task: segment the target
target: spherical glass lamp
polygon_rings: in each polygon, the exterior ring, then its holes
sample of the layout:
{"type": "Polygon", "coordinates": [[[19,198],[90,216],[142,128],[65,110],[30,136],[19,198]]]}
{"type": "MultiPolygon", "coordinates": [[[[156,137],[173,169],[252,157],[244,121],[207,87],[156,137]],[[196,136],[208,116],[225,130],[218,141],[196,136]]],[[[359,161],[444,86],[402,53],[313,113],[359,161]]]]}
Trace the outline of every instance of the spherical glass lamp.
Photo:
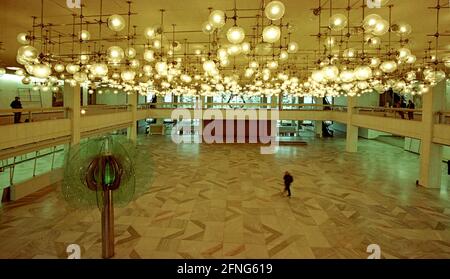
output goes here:
{"type": "Polygon", "coordinates": [[[151,40],[155,38],[157,34],[156,35],[156,31],[154,27],[147,27],[144,32],[144,35],[146,39],[151,40]]]}
{"type": "Polygon", "coordinates": [[[378,37],[370,36],[366,38],[366,41],[369,47],[372,48],[378,48],[381,44],[381,39],[378,37]]]}
{"type": "Polygon", "coordinates": [[[273,21],[275,21],[281,19],[284,15],[285,11],[285,7],[283,3],[279,1],[273,1],[269,3],[268,3],[265,9],[265,14],[267,18],[273,21]]]}
{"type": "Polygon", "coordinates": [[[364,81],[370,79],[372,76],[372,69],[368,66],[360,66],[356,68],[354,72],[355,74],[356,79],[361,80],[359,81],[364,81]]]}
{"type": "Polygon", "coordinates": [[[216,68],[216,64],[212,61],[210,60],[203,62],[203,68],[205,72],[209,73],[215,69],[216,68]]]}
{"type": "Polygon", "coordinates": [[[327,66],[322,69],[322,71],[325,79],[326,79],[330,81],[333,81],[337,79],[339,75],[339,69],[335,66],[327,66]]]}
{"type": "Polygon", "coordinates": [[[147,49],[146,51],[145,49],[143,56],[144,56],[144,60],[148,62],[153,62],[155,59],[154,55],[154,51],[149,49],[147,49]]]}
{"type": "Polygon", "coordinates": [[[383,19],[377,22],[372,32],[375,36],[381,36],[385,34],[389,31],[390,25],[389,27],[389,22],[383,19]]]}
{"type": "Polygon", "coordinates": [[[325,76],[323,72],[324,71],[316,70],[314,72],[313,70],[312,76],[311,76],[314,81],[318,83],[322,83],[322,82],[326,81],[325,76]]]}
{"type": "Polygon", "coordinates": [[[259,63],[256,61],[252,61],[249,63],[249,67],[253,69],[258,69],[259,67],[259,63]]]}
{"type": "Polygon", "coordinates": [[[400,48],[398,51],[397,59],[400,61],[406,61],[411,54],[411,51],[407,48],[400,48]]]}
{"type": "Polygon", "coordinates": [[[417,58],[415,55],[412,54],[410,55],[406,58],[406,63],[409,64],[414,64],[416,62],[417,58]]]}
{"type": "Polygon", "coordinates": [[[48,65],[44,64],[37,64],[33,66],[33,71],[32,75],[38,78],[47,78],[51,75],[52,71],[50,67],[48,65]]]}
{"type": "Polygon", "coordinates": [[[243,42],[245,38],[245,32],[243,28],[236,26],[232,27],[227,31],[227,38],[230,43],[235,44],[239,44],[243,42]]]}
{"type": "Polygon", "coordinates": [[[288,45],[288,53],[294,54],[295,53],[298,51],[299,47],[298,43],[294,42],[290,42],[288,45]]]}
{"type": "Polygon", "coordinates": [[[286,50],[282,50],[280,53],[279,60],[285,62],[283,61],[287,61],[289,58],[289,54],[286,50]]]}
{"type": "Polygon", "coordinates": [[[271,70],[273,70],[277,69],[279,65],[277,61],[273,60],[272,60],[267,63],[267,67],[271,70]]]}
{"type": "Polygon", "coordinates": [[[136,51],[133,47],[128,47],[125,51],[125,53],[127,57],[128,58],[132,59],[136,57],[137,52],[136,51]]]}
{"type": "MultiPolygon", "coordinates": [[[[25,85],[29,85],[31,82],[31,78],[27,76],[28,77],[25,77],[22,79],[22,83],[25,85]]],[[[0,77],[1,75],[1,68],[0,70],[0,77]]]]}
{"type": "Polygon", "coordinates": [[[217,57],[220,59],[226,59],[228,57],[228,53],[226,49],[225,48],[222,48],[218,49],[217,53],[217,57]]]}
{"type": "Polygon", "coordinates": [[[155,68],[158,73],[158,74],[163,75],[167,74],[168,68],[168,66],[166,62],[162,61],[161,62],[157,62],[155,66],[155,68]]]}
{"type": "Polygon", "coordinates": [[[17,42],[20,44],[25,45],[29,44],[29,37],[27,33],[19,33],[17,36],[17,42]]]}
{"type": "Polygon", "coordinates": [[[113,15],[108,18],[108,27],[113,31],[118,32],[122,31],[125,27],[126,24],[124,19],[122,16],[115,14],[117,15],[113,15]]]}
{"type": "Polygon", "coordinates": [[[347,25],[348,21],[346,16],[342,14],[336,14],[329,18],[329,28],[334,31],[340,31],[347,27],[347,25]]]}
{"type": "Polygon", "coordinates": [[[394,31],[398,36],[405,37],[411,34],[412,33],[412,29],[411,25],[410,25],[406,23],[397,23],[399,24],[394,24],[392,27],[392,31],[394,31]]]}
{"type": "Polygon", "coordinates": [[[398,67],[397,63],[394,61],[386,61],[382,63],[380,67],[381,70],[386,73],[392,73],[396,71],[398,67]]]}
{"type": "Polygon", "coordinates": [[[32,46],[27,45],[19,48],[17,53],[18,57],[19,57],[25,61],[30,62],[32,62],[37,59],[39,54],[37,50],[37,49],[32,46]]]}
{"type": "Polygon", "coordinates": [[[78,34],[78,39],[79,37],[80,41],[86,41],[90,40],[91,36],[90,32],[86,30],[81,30],[78,34]]]}
{"type": "Polygon", "coordinates": [[[355,79],[355,75],[353,71],[348,70],[344,70],[340,73],[339,78],[340,78],[342,82],[347,83],[353,82],[355,79]]]}
{"type": "Polygon", "coordinates": [[[227,52],[230,56],[236,56],[242,53],[242,46],[239,44],[233,44],[228,47],[227,52]]]}
{"type": "Polygon", "coordinates": [[[129,61],[129,64],[132,69],[138,69],[140,67],[140,63],[139,60],[135,59],[133,59],[129,61]]]}
{"type": "Polygon", "coordinates": [[[366,32],[372,32],[379,21],[382,20],[382,17],[376,14],[371,14],[367,16],[366,16],[363,22],[363,27],[366,32]]]}
{"type": "Polygon", "coordinates": [[[84,72],[78,72],[73,75],[73,79],[79,83],[83,83],[87,81],[88,79],[88,75],[84,72]]]}
{"type": "Polygon", "coordinates": [[[66,67],[66,71],[70,74],[75,74],[75,73],[80,71],[80,66],[76,64],[68,64],[66,67]]]}
{"type": "Polygon", "coordinates": [[[108,47],[107,53],[108,57],[111,61],[118,62],[119,62],[124,59],[125,55],[125,54],[122,48],[117,46],[113,46],[109,48],[108,47]]]}
{"type": "Polygon", "coordinates": [[[95,63],[97,64],[93,64],[90,69],[91,73],[93,74],[97,77],[102,77],[107,75],[108,73],[108,67],[106,64],[100,63],[95,63]]]}
{"type": "Polygon", "coordinates": [[[121,75],[122,80],[126,82],[130,82],[134,80],[136,75],[136,72],[131,70],[126,70],[122,72],[121,75]]]}
{"type": "Polygon", "coordinates": [[[381,61],[379,58],[375,57],[374,57],[370,59],[370,64],[369,66],[373,68],[377,68],[380,65],[381,61]]]}
{"type": "Polygon", "coordinates": [[[355,49],[351,48],[344,50],[343,55],[343,57],[347,59],[351,59],[355,58],[357,54],[355,49]]]}
{"type": "Polygon", "coordinates": [[[251,47],[250,43],[246,42],[244,42],[244,44],[243,42],[241,46],[242,52],[242,53],[246,54],[250,53],[251,49],[251,47]]]}
{"type": "Polygon", "coordinates": [[[209,22],[204,22],[202,26],[202,31],[206,34],[212,34],[214,31],[214,26],[209,22]]]}
{"type": "Polygon", "coordinates": [[[215,28],[222,28],[225,24],[225,20],[226,16],[224,12],[220,10],[215,10],[210,14],[209,19],[209,21],[211,25],[215,28]]]}
{"type": "Polygon", "coordinates": [[[274,25],[270,25],[270,26],[265,27],[263,31],[263,41],[269,43],[274,43],[280,40],[281,35],[281,31],[279,27],[274,25]]]}

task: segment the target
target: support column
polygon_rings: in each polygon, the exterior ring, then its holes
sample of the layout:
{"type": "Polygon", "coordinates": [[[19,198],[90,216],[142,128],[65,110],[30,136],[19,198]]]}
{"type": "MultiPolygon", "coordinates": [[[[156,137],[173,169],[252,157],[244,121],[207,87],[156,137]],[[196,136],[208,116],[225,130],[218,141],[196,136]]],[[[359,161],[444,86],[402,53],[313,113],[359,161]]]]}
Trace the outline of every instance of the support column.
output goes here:
{"type": "Polygon", "coordinates": [[[71,122],[71,146],[79,144],[81,139],[81,131],[80,127],[81,117],[81,94],[82,94],[80,86],[78,85],[74,87],[70,86],[67,82],[64,85],[64,96],[63,98],[65,107],[68,108],[68,118],[71,122]]]}
{"type": "Polygon", "coordinates": [[[349,97],[351,96],[347,97],[348,102],[347,107],[347,125],[346,146],[346,150],[347,152],[356,153],[358,149],[358,144],[359,128],[356,126],[352,125],[352,116],[353,116],[357,101],[356,97],[349,97]]]}
{"type": "Polygon", "coordinates": [[[277,95],[272,95],[271,98],[271,109],[277,109],[278,107],[277,99],[277,95]]]}
{"type": "MultiPolygon", "coordinates": [[[[315,129],[315,133],[316,137],[322,138],[323,136],[323,121],[319,121],[317,119],[314,123],[315,129]]],[[[315,100],[315,104],[319,105],[323,105],[323,98],[314,98],[315,100]]]]}
{"type": "Polygon", "coordinates": [[[445,98],[446,88],[446,81],[445,79],[429,91],[430,92],[423,95],[422,114],[422,133],[420,157],[420,174],[419,185],[429,188],[440,188],[441,184],[442,156],[442,145],[433,143],[433,133],[436,117],[436,113],[442,110],[445,110],[446,102],[445,98]]]}
{"type": "Polygon", "coordinates": [[[132,123],[130,127],[127,130],[127,135],[128,139],[134,142],[136,142],[137,138],[137,113],[138,95],[137,93],[133,93],[129,95],[128,96],[127,100],[128,100],[129,109],[131,112],[132,123]]]}

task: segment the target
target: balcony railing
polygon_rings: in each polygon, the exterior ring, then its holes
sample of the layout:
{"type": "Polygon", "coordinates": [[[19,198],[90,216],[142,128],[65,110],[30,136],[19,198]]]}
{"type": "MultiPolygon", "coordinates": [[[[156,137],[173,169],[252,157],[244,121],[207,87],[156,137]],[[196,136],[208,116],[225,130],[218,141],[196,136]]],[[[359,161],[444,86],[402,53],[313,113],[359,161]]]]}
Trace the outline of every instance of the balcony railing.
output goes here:
{"type": "Polygon", "coordinates": [[[179,108],[190,109],[200,109],[200,107],[203,109],[209,108],[216,109],[242,109],[246,110],[251,109],[277,109],[289,111],[318,111],[329,110],[345,112],[347,111],[347,106],[328,105],[312,104],[282,104],[280,107],[279,104],[255,103],[194,103],[152,103],[140,105],[138,107],[139,110],[157,109],[175,109],[179,108]]]}
{"type": "Polygon", "coordinates": [[[443,124],[450,125],[450,111],[443,111],[445,112],[441,112],[437,113],[437,123],[439,124],[443,124]]]}
{"type": "Polygon", "coordinates": [[[12,109],[0,110],[0,125],[10,125],[15,123],[15,117],[18,117],[20,123],[36,122],[41,121],[61,119],[67,118],[67,114],[68,110],[67,108],[63,108],[57,107],[59,108],[39,108],[17,109],[12,109]]]}
{"type": "Polygon", "coordinates": [[[416,121],[422,121],[422,110],[416,109],[389,108],[381,107],[355,107],[355,114],[375,116],[388,118],[401,119],[416,121]]]}
{"type": "Polygon", "coordinates": [[[109,114],[129,111],[130,107],[129,105],[92,105],[90,106],[85,106],[81,107],[81,115],[84,116],[91,116],[96,115],[109,114]]]}

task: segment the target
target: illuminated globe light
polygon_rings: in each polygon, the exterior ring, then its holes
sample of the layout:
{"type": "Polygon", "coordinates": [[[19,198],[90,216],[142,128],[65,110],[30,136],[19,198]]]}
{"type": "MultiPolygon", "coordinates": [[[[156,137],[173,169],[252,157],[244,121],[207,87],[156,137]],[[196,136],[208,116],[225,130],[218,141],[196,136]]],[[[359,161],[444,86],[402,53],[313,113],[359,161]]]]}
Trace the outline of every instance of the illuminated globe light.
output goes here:
{"type": "Polygon", "coordinates": [[[113,73],[111,77],[113,78],[111,79],[116,79],[116,80],[120,78],[120,74],[115,72],[116,73],[113,73]]]}
{"type": "Polygon", "coordinates": [[[125,55],[125,54],[122,48],[117,46],[111,46],[113,47],[109,47],[107,51],[108,58],[112,61],[117,62],[119,62],[124,59],[125,55]]]}
{"type": "Polygon", "coordinates": [[[318,83],[321,83],[326,81],[325,76],[323,72],[324,71],[316,70],[314,72],[313,70],[312,76],[311,76],[314,81],[318,83]]]}
{"type": "Polygon", "coordinates": [[[285,12],[285,7],[283,3],[279,1],[273,1],[269,3],[268,3],[265,9],[265,14],[267,18],[273,21],[279,20],[280,19],[284,16],[285,12]]]}
{"type": "Polygon", "coordinates": [[[205,72],[209,73],[213,71],[215,68],[216,70],[216,65],[213,61],[209,60],[203,63],[203,68],[205,72]]]}
{"type": "Polygon", "coordinates": [[[162,61],[161,62],[157,62],[155,66],[155,68],[158,74],[162,75],[166,75],[168,70],[168,66],[166,62],[162,61]]]}
{"type": "Polygon", "coordinates": [[[153,27],[147,27],[144,31],[144,35],[146,39],[151,40],[155,38],[156,38],[157,34],[157,32],[155,28],[153,27]]]}
{"type": "Polygon", "coordinates": [[[373,72],[373,74],[375,77],[379,77],[378,78],[383,76],[383,72],[379,69],[375,69],[373,72]]]}
{"type": "Polygon", "coordinates": [[[417,57],[416,56],[411,54],[412,55],[409,55],[406,59],[406,63],[409,64],[413,64],[417,61],[417,57]]]}
{"type": "Polygon", "coordinates": [[[329,48],[333,48],[334,47],[336,43],[336,39],[335,38],[331,36],[332,37],[327,37],[324,43],[324,47],[325,46],[329,48]]]}
{"type": "Polygon", "coordinates": [[[397,63],[394,61],[386,61],[382,63],[380,67],[381,70],[386,73],[392,73],[396,71],[398,67],[397,63]]]}
{"type": "Polygon", "coordinates": [[[294,42],[290,42],[288,45],[288,53],[295,54],[293,53],[297,53],[297,52],[299,48],[299,47],[298,43],[294,42]]]}
{"type": "Polygon", "coordinates": [[[23,69],[19,69],[15,71],[15,74],[19,76],[25,76],[26,73],[25,72],[23,69]]]}
{"type": "Polygon", "coordinates": [[[118,32],[122,31],[125,27],[125,21],[123,17],[119,15],[113,15],[108,18],[108,28],[113,31],[118,32]]]}
{"type": "Polygon", "coordinates": [[[336,14],[329,18],[329,28],[334,31],[340,31],[344,29],[347,25],[348,21],[346,16],[342,14],[336,14]]]}
{"type": "Polygon", "coordinates": [[[248,68],[245,70],[245,74],[244,74],[246,78],[251,78],[253,76],[254,72],[254,70],[250,68],[248,68]]]}
{"type": "Polygon", "coordinates": [[[251,47],[250,43],[246,42],[244,42],[244,44],[243,42],[241,46],[242,52],[242,53],[246,54],[250,53],[251,49],[251,47]]]}
{"type": "Polygon", "coordinates": [[[235,44],[239,44],[243,42],[245,38],[245,32],[243,28],[236,26],[232,27],[227,31],[227,38],[230,43],[235,44]]]}
{"type": "Polygon", "coordinates": [[[366,41],[368,45],[370,48],[374,48],[374,49],[379,47],[381,44],[381,39],[378,37],[376,37],[369,35],[366,37],[366,41]]]}
{"type": "Polygon", "coordinates": [[[288,60],[289,58],[289,53],[287,51],[283,50],[280,53],[279,60],[284,62],[288,60]]]}
{"type": "Polygon", "coordinates": [[[370,65],[368,65],[372,68],[378,68],[381,63],[381,60],[379,58],[375,57],[374,57],[370,59],[370,65]]]}
{"type": "Polygon", "coordinates": [[[38,78],[47,78],[51,75],[52,71],[50,67],[48,65],[44,64],[35,64],[33,68],[33,73],[29,73],[38,78]]]}
{"type": "Polygon", "coordinates": [[[363,28],[364,28],[366,32],[372,32],[375,28],[378,22],[382,20],[382,17],[376,14],[370,14],[364,18],[363,24],[363,28]]]}
{"type": "Polygon", "coordinates": [[[281,31],[279,27],[274,25],[270,25],[270,26],[265,27],[263,31],[263,41],[269,43],[274,43],[280,40],[281,35],[281,31]]]}
{"type": "Polygon", "coordinates": [[[129,61],[129,65],[132,69],[136,69],[140,67],[140,63],[139,60],[135,59],[129,61]]]}
{"type": "Polygon", "coordinates": [[[432,71],[428,73],[425,77],[426,80],[437,84],[446,78],[446,76],[445,72],[439,70],[437,71],[432,71]]]}
{"type": "Polygon", "coordinates": [[[225,24],[225,18],[226,16],[224,12],[220,10],[215,10],[213,11],[212,11],[209,17],[209,23],[215,28],[222,28],[225,24]]]}
{"type": "Polygon", "coordinates": [[[236,56],[242,53],[242,46],[239,44],[233,44],[228,47],[227,51],[230,56],[236,56]]]}
{"type": "Polygon", "coordinates": [[[180,79],[184,82],[186,83],[190,83],[192,80],[192,79],[189,75],[185,74],[181,75],[180,79]]]}
{"type": "Polygon", "coordinates": [[[74,74],[73,77],[74,80],[79,83],[83,83],[87,81],[88,79],[88,75],[84,72],[78,72],[74,74]]]}
{"type": "Polygon", "coordinates": [[[355,49],[351,48],[344,50],[343,55],[344,58],[351,59],[356,57],[357,53],[355,49]]]}
{"type": "Polygon", "coordinates": [[[398,92],[400,92],[404,90],[406,86],[406,83],[404,81],[400,80],[401,81],[397,81],[394,86],[394,90],[398,92]]]}
{"type": "Polygon", "coordinates": [[[121,75],[122,80],[126,82],[130,82],[134,80],[136,75],[136,72],[131,70],[126,70],[122,72],[121,75]]]}
{"type": "Polygon", "coordinates": [[[377,36],[381,36],[385,34],[389,31],[389,22],[383,19],[379,21],[378,21],[375,26],[372,32],[372,34],[376,35],[377,36]]]}
{"type": "Polygon", "coordinates": [[[106,64],[100,63],[96,63],[98,64],[93,64],[90,69],[91,73],[95,75],[97,77],[102,77],[107,75],[108,73],[108,67],[106,64]]]}
{"type": "Polygon", "coordinates": [[[89,62],[90,58],[90,57],[87,53],[84,53],[80,54],[80,61],[78,61],[82,64],[87,64],[89,62]]]}
{"type": "Polygon", "coordinates": [[[32,46],[26,45],[27,46],[23,46],[18,49],[17,56],[26,61],[27,62],[32,62],[37,59],[39,54],[38,53],[37,49],[32,46]]]}
{"type": "Polygon", "coordinates": [[[361,81],[367,80],[371,78],[372,76],[372,70],[370,67],[366,66],[360,66],[356,68],[354,72],[355,74],[356,79],[360,80],[361,81]]]}
{"type": "Polygon", "coordinates": [[[369,86],[368,82],[364,81],[359,81],[357,84],[357,86],[360,90],[364,90],[368,88],[369,86]]]}
{"type": "Polygon", "coordinates": [[[147,49],[146,51],[145,49],[143,56],[145,61],[150,62],[156,61],[155,60],[154,51],[149,49],[147,49]]]}
{"type": "Polygon", "coordinates": [[[226,49],[225,48],[221,48],[217,51],[217,55],[219,59],[226,59],[228,57],[228,53],[226,49]]]}
{"type": "Polygon", "coordinates": [[[157,50],[161,49],[162,45],[161,41],[160,40],[157,40],[153,41],[153,45],[152,43],[153,48],[157,49],[157,50]]]}
{"type": "Polygon", "coordinates": [[[125,52],[126,57],[131,59],[135,58],[137,53],[135,49],[132,47],[130,47],[126,49],[125,52]]]}
{"type": "Polygon", "coordinates": [[[69,74],[73,74],[72,75],[80,71],[80,66],[76,64],[69,64],[66,66],[66,70],[69,74]]]}
{"type": "Polygon", "coordinates": [[[214,32],[214,26],[209,22],[204,22],[202,26],[202,31],[206,34],[210,34],[214,32]]]}
{"type": "Polygon", "coordinates": [[[355,75],[353,71],[348,70],[344,70],[340,73],[339,78],[340,78],[342,82],[347,83],[353,82],[355,79],[355,75]]]}
{"type": "Polygon", "coordinates": [[[278,66],[279,66],[277,61],[273,60],[271,62],[270,60],[267,64],[267,66],[270,70],[274,70],[278,68],[278,66]]]}
{"type": "Polygon", "coordinates": [[[143,71],[146,73],[151,73],[153,69],[151,65],[144,65],[143,67],[143,71]]]}
{"type": "Polygon", "coordinates": [[[406,23],[397,23],[392,26],[392,31],[396,33],[399,36],[404,37],[409,35],[412,33],[412,29],[411,25],[410,25],[406,23]]]}
{"type": "Polygon", "coordinates": [[[25,45],[29,44],[28,34],[26,33],[19,33],[17,36],[17,42],[20,44],[25,45]]]}
{"type": "Polygon", "coordinates": [[[78,34],[78,39],[79,37],[80,41],[86,41],[90,40],[91,36],[90,32],[86,30],[81,30],[78,34]]]}
{"type": "Polygon", "coordinates": [[[407,60],[410,55],[411,55],[411,51],[407,48],[400,48],[398,51],[398,57],[397,55],[398,60],[402,61],[402,62],[407,60]]]}
{"type": "Polygon", "coordinates": [[[230,65],[230,61],[227,59],[222,59],[220,60],[220,64],[222,67],[226,67],[230,65]]]}
{"type": "Polygon", "coordinates": [[[249,63],[249,67],[253,69],[258,69],[259,67],[259,63],[256,61],[252,61],[249,63]]]}
{"type": "Polygon", "coordinates": [[[330,81],[333,81],[337,79],[339,75],[339,69],[335,66],[327,66],[322,69],[322,71],[325,79],[326,79],[330,81]]]}

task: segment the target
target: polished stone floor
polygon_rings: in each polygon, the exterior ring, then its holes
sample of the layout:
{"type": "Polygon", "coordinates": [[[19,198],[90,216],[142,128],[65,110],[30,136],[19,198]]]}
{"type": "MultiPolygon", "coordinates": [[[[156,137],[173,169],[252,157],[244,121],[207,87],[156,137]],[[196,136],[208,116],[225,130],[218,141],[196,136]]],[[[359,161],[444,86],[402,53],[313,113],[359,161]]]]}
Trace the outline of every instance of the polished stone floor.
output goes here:
{"type": "MultiPolygon", "coordinates": [[[[379,244],[383,258],[450,258],[450,201],[446,191],[416,188],[419,161],[418,156],[389,145],[375,141],[360,140],[359,154],[345,153],[345,141],[341,139],[319,140],[309,138],[307,146],[282,146],[276,155],[260,155],[259,145],[199,145],[191,144],[175,145],[166,137],[153,136],[139,138],[139,150],[153,159],[153,163],[139,162],[155,171],[149,190],[125,208],[116,208],[116,258],[362,258],[368,258],[367,245],[379,244]],[[289,199],[281,195],[282,177],[285,169],[294,174],[293,197],[289,199]]],[[[35,195],[0,208],[0,258],[67,258],[66,247],[70,244],[81,245],[81,258],[101,258],[100,213],[96,210],[74,210],[69,208],[55,189],[47,188],[35,195]]]]}

